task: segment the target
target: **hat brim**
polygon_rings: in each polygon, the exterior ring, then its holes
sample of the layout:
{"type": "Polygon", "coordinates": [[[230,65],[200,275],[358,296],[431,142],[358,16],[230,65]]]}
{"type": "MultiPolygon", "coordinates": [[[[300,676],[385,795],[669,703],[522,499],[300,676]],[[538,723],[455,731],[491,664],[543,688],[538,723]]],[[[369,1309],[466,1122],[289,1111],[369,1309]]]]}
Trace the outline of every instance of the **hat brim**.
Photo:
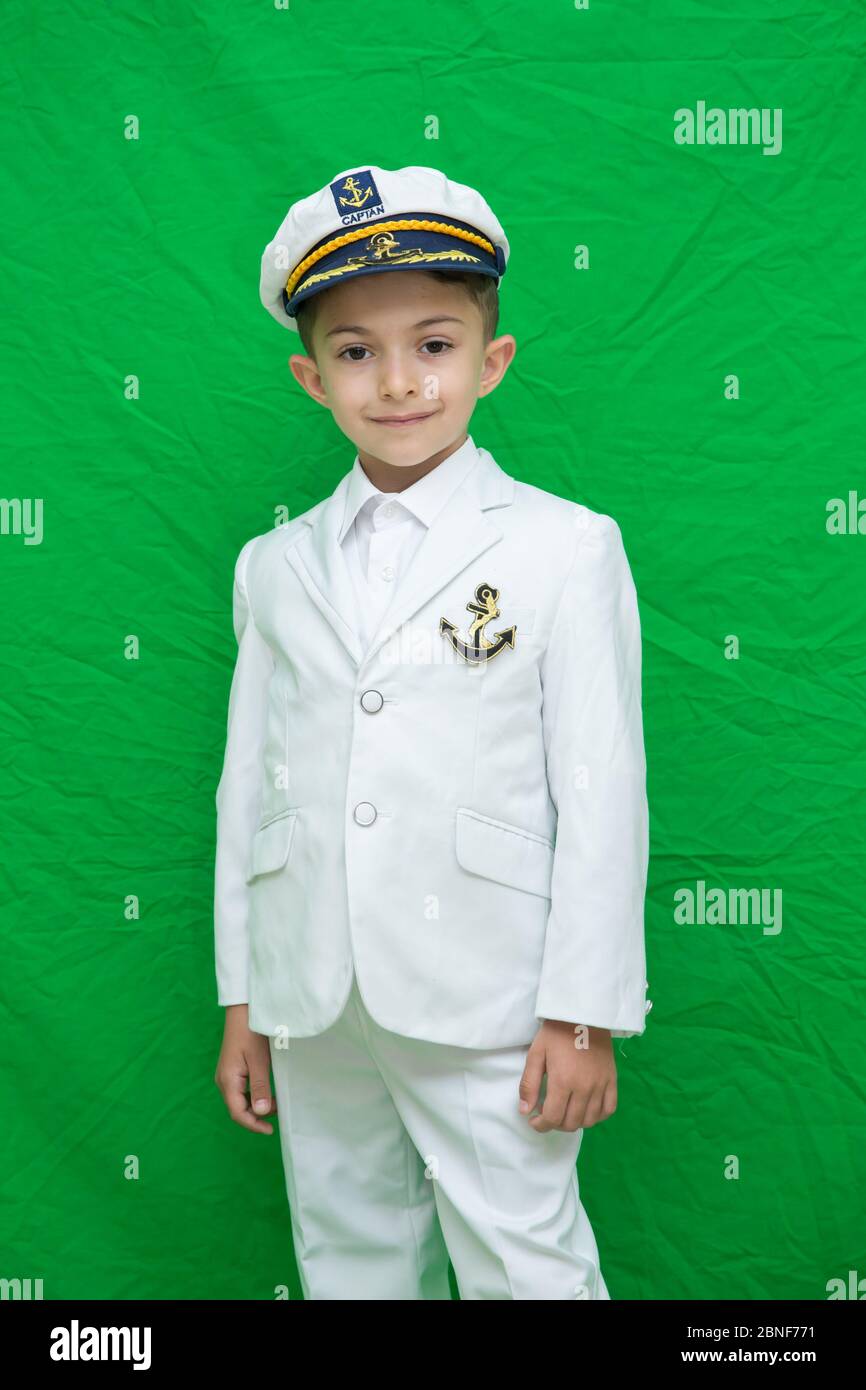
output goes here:
{"type": "Polygon", "coordinates": [[[498,279],[504,273],[505,260],[500,248],[490,243],[470,226],[448,219],[449,231],[433,230],[418,223],[445,222],[441,215],[417,213],[383,219],[365,226],[358,237],[347,239],[343,236],[331,238],[345,243],[327,251],[327,240],[312,249],[304,259],[305,269],[287,278],[293,281],[291,291],[282,290],[281,299],[285,316],[293,319],[298,306],[317,294],[333,286],[363,275],[403,270],[448,270],[482,274],[498,279]]]}

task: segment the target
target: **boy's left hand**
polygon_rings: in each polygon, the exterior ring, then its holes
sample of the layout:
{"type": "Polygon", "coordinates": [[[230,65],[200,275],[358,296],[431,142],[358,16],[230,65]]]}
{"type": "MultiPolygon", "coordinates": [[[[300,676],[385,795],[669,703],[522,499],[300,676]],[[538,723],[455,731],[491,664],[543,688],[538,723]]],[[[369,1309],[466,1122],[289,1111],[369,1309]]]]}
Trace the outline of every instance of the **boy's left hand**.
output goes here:
{"type": "Polygon", "coordinates": [[[530,1046],[519,1088],[520,1111],[528,1116],[528,1123],[540,1133],[557,1129],[570,1132],[596,1124],[614,1113],[617,1103],[617,1079],[610,1030],[592,1026],[586,1027],[563,1021],[545,1020],[530,1046]],[[540,1115],[529,1114],[538,1103],[545,1073],[547,1084],[540,1115]]]}

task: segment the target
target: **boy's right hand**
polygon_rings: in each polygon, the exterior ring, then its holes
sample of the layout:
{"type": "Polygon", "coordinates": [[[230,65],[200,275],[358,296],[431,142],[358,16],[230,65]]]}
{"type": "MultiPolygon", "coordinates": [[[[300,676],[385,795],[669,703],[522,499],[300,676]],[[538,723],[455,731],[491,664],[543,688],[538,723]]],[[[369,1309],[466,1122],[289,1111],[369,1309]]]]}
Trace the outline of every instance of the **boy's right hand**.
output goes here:
{"type": "Polygon", "coordinates": [[[255,1132],[273,1134],[273,1126],[257,1116],[277,1113],[277,1107],[271,1091],[269,1042],[267,1036],[250,1030],[248,1024],[248,1004],[226,1005],[223,1041],[214,1078],[232,1118],[237,1123],[255,1132]],[[245,1093],[249,1082],[249,1096],[245,1093]]]}

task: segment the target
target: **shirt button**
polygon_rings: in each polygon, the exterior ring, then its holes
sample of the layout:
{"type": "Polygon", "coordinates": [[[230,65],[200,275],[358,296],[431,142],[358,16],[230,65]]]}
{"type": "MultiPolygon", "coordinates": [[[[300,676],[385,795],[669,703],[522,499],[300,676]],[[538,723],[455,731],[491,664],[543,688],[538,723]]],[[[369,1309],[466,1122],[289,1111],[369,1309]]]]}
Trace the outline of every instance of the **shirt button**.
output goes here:
{"type": "Polygon", "coordinates": [[[356,805],[353,813],[356,823],[366,826],[372,824],[375,820],[377,816],[376,808],[371,803],[365,802],[361,802],[356,805]]]}
{"type": "Polygon", "coordinates": [[[383,707],[384,699],[381,693],[376,690],[370,689],[363,692],[360,698],[360,703],[362,707],[366,712],[373,713],[378,712],[383,707]]]}
{"type": "Polygon", "coordinates": [[[389,518],[393,516],[395,509],[393,504],[388,504],[384,510],[384,515],[389,518]]]}
{"type": "Polygon", "coordinates": [[[393,579],[395,572],[393,565],[386,565],[381,572],[383,578],[389,581],[393,579]]]}

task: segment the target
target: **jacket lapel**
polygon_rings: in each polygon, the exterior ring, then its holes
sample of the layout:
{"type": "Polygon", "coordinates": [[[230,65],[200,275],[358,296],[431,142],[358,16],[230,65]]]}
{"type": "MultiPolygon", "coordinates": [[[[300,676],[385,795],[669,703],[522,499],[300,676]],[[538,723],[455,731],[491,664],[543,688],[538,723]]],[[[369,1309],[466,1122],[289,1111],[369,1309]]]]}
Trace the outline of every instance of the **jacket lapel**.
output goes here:
{"type": "Polygon", "coordinates": [[[379,648],[428,601],[479,556],[502,538],[502,531],[487,514],[491,509],[512,503],[516,485],[485,449],[477,448],[478,462],[451,496],[423,538],[366,654],[363,650],[357,628],[357,598],[338,537],[343,518],[349,474],[345,475],[331,497],[312,510],[300,535],[284,551],[286,559],[358,668],[374,657],[379,648]]]}
{"type": "Polygon", "coordinates": [[[304,519],[306,523],[299,536],[288,545],[284,553],[286,559],[297,575],[312,601],[332,627],[356,665],[360,665],[363,653],[357,629],[357,599],[342,549],[337,539],[342,523],[349,477],[348,472],[342,479],[332,495],[317,506],[304,519]]]}

